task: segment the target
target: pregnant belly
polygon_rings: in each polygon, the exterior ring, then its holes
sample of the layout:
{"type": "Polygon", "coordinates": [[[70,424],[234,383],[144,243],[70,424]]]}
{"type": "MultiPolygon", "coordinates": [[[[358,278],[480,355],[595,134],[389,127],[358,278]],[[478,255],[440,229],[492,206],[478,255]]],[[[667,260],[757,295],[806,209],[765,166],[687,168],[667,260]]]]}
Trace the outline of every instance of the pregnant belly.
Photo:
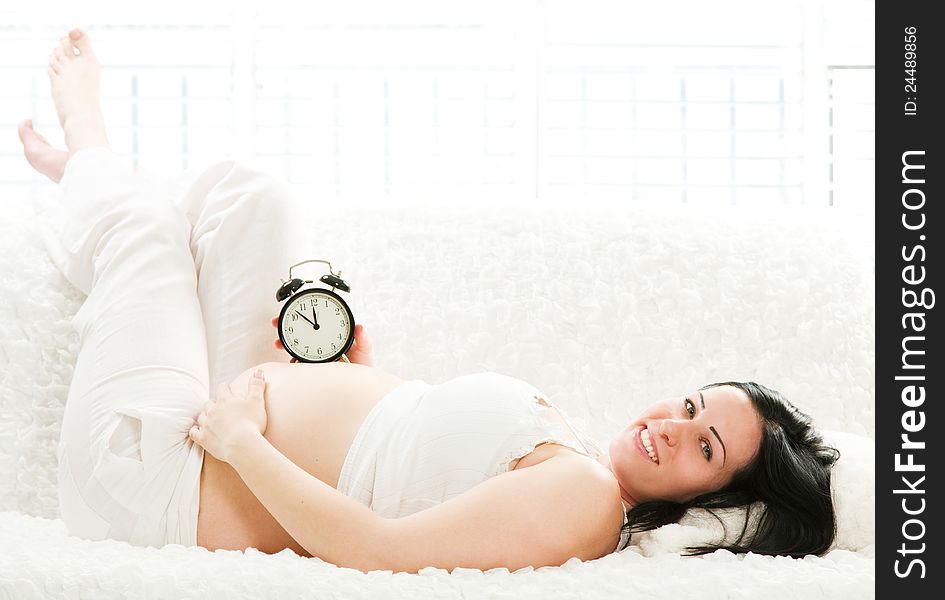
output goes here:
{"type": "MultiPolygon", "coordinates": [[[[260,366],[266,373],[268,422],[265,436],[272,445],[305,471],[332,487],[337,487],[341,468],[354,437],[367,414],[384,396],[404,381],[378,368],[346,363],[309,364],[265,363],[260,366]]],[[[267,553],[275,553],[287,548],[302,556],[310,556],[282,527],[252,493],[233,468],[205,452],[200,482],[200,497],[196,544],[212,550],[220,549],[241,550],[251,547],[267,553]]],[[[252,368],[245,371],[230,383],[234,390],[245,389],[252,368]]]]}

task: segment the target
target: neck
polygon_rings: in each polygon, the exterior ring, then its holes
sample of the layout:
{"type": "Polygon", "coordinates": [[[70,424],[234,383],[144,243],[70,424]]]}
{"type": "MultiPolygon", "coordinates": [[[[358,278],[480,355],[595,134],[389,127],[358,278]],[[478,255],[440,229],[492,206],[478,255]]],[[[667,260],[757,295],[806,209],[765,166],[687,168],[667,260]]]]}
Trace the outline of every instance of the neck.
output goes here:
{"type": "Polygon", "coordinates": [[[626,509],[628,509],[639,504],[639,501],[634,498],[623,486],[613,471],[612,466],[608,452],[603,452],[595,459],[601,464],[608,469],[618,482],[618,486],[620,490],[621,499],[626,509]]]}

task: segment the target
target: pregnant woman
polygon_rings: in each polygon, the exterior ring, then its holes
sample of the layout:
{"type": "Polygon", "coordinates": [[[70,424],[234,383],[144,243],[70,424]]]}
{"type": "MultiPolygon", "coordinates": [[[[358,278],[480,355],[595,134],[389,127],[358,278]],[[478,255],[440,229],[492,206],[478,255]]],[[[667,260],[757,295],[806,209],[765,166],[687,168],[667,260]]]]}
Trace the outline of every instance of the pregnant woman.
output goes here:
{"type": "Polygon", "coordinates": [[[605,452],[570,425],[568,417],[527,382],[493,372],[464,375],[438,385],[399,378],[374,366],[370,342],[360,325],[346,363],[288,363],[267,322],[277,308],[273,294],[288,266],[306,258],[288,244],[302,219],[286,185],[229,160],[176,183],[133,171],[109,148],[98,97],[99,66],[86,32],[75,28],[53,49],[47,74],[69,152],[55,150],[24,121],[19,132],[29,164],[61,185],[65,226],[44,239],[54,264],[87,298],[72,321],[81,342],[64,414],[59,452],[59,493],[62,518],[71,534],[92,540],[115,539],[142,546],[182,545],[273,553],[286,549],[348,567],[414,572],[426,566],[481,568],[559,565],[571,558],[594,559],[626,547],[630,534],[677,521],[691,507],[723,508],[764,501],[765,509],[756,531],[725,547],[733,551],[798,556],[825,553],[836,534],[829,471],[837,458],[802,414],[778,393],[756,383],[721,382],[655,403],[616,435],[605,452]]]}

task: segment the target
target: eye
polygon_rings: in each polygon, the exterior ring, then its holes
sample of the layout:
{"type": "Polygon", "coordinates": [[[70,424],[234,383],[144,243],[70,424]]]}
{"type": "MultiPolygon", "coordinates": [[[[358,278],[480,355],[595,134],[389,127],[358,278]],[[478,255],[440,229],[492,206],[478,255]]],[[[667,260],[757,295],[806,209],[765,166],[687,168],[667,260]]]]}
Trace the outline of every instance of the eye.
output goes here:
{"type": "Polygon", "coordinates": [[[708,442],[703,439],[700,442],[702,446],[703,453],[707,461],[711,461],[712,455],[711,447],[708,442]]]}
{"type": "MultiPolygon", "coordinates": [[[[704,439],[699,439],[703,454],[706,458],[707,461],[711,461],[712,453],[711,445],[704,439]]],[[[695,412],[694,403],[687,398],[684,398],[684,407],[691,420],[694,417],[695,412]]]]}

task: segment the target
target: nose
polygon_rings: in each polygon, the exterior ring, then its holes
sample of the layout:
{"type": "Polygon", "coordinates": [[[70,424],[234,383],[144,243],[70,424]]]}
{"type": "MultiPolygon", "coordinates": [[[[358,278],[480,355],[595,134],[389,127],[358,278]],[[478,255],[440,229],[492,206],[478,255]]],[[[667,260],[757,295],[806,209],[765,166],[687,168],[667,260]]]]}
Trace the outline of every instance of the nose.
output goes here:
{"type": "Polygon", "coordinates": [[[672,419],[663,419],[657,429],[657,434],[663,438],[666,445],[671,446],[675,446],[679,438],[681,432],[681,428],[684,424],[682,422],[672,419]]]}

